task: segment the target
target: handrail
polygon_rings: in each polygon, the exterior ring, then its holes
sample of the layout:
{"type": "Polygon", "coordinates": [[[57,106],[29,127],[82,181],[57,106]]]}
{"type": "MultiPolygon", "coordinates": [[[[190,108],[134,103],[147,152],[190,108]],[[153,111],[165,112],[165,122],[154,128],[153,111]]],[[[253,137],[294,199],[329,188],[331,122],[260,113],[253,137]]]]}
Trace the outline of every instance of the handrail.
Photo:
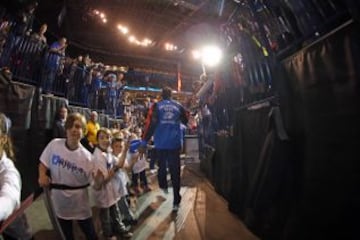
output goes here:
{"type": "Polygon", "coordinates": [[[20,207],[11,214],[6,220],[1,223],[0,228],[0,235],[4,232],[7,227],[19,216],[24,213],[24,212],[39,196],[43,193],[43,189],[42,188],[38,188],[23,201],[21,203],[20,207]]]}

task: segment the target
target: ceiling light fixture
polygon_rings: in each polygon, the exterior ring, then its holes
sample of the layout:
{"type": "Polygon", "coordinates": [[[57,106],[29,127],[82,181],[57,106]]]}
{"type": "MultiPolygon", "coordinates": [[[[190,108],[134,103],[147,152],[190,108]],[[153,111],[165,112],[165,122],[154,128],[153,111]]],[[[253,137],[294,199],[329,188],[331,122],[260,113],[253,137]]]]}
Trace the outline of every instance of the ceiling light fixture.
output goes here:
{"type": "Polygon", "coordinates": [[[124,34],[126,35],[129,31],[128,28],[120,24],[118,24],[117,28],[124,34]]]}
{"type": "Polygon", "coordinates": [[[219,47],[215,46],[206,46],[202,48],[201,53],[201,59],[203,63],[204,64],[211,67],[216,66],[220,61],[222,57],[222,52],[219,47]]]}
{"type": "Polygon", "coordinates": [[[165,50],[170,51],[172,51],[177,50],[177,46],[173,45],[175,44],[168,43],[166,43],[164,44],[165,50]]]}
{"type": "Polygon", "coordinates": [[[219,63],[222,58],[222,52],[220,48],[216,46],[214,46],[208,45],[210,46],[205,46],[199,50],[194,50],[191,52],[193,56],[193,58],[200,61],[202,67],[203,73],[202,75],[206,76],[206,66],[210,67],[214,67],[215,66],[219,63]]]}
{"type": "Polygon", "coordinates": [[[133,36],[129,36],[128,40],[131,42],[135,42],[136,40],[137,39],[133,36]]]}

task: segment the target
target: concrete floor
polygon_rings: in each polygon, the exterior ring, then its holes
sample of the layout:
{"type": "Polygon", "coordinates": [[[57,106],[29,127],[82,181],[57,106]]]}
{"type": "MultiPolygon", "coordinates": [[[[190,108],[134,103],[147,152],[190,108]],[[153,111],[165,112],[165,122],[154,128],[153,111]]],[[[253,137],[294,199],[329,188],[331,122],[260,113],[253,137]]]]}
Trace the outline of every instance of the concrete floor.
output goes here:
{"type": "MultiPolygon", "coordinates": [[[[198,162],[183,165],[182,174],[182,201],[180,209],[177,214],[172,213],[172,188],[167,195],[159,190],[157,185],[156,176],[148,173],[148,178],[153,191],[140,195],[137,199],[133,199],[133,205],[139,217],[139,223],[132,228],[134,235],[132,239],[147,239],[151,240],[160,239],[202,239],[206,240],[217,239],[232,240],[230,239],[247,240],[254,240],[259,239],[247,229],[237,217],[228,211],[226,201],[214,191],[213,187],[201,173],[198,162]]],[[[27,216],[36,240],[59,239],[51,224],[42,199],[38,199],[26,212],[27,216]]],[[[76,239],[84,239],[79,229],[75,226],[76,239]]],[[[99,229],[98,219],[96,217],[96,210],[94,210],[95,222],[96,227],[99,229]]]]}

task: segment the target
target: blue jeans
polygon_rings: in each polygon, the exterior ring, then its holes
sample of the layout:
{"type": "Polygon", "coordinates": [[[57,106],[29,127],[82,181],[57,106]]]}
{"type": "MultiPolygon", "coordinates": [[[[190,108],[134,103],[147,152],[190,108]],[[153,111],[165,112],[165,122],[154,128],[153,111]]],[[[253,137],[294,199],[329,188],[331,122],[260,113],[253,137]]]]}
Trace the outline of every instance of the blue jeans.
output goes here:
{"type": "Polygon", "coordinates": [[[130,208],[130,207],[127,201],[126,196],[124,196],[117,202],[121,215],[123,216],[124,220],[132,221],[132,220],[136,219],[136,217],[135,215],[130,208]]]}
{"type": "Polygon", "coordinates": [[[122,216],[120,212],[119,208],[117,204],[115,204],[107,208],[100,208],[99,215],[102,228],[104,237],[110,237],[119,234],[127,232],[124,224],[122,221],[122,216]]]}
{"type": "Polygon", "coordinates": [[[136,173],[132,172],[132,186],[138,186],[139,181],[138,181],[140,177],[140,184],[144,185],[142,186],[147,186],[148,184],[146,175],[146,171],[144,170],[139,173],[136,173]]]}
{"type": "Polygon", "coordinates": [[[158,177],[159,187],[163,189],[167,189],[168,187],[166,176],[167,176],[167,168],[168,166],[170,172],[173,189],[173,194],[174,198],[173,200],[173,204],[179,204],[181,200],[180,191],[180,149],[165,150],[163,149],[157,149],[157,155],[159,168],[158,173],[158,177]]]}
{"type": "Polygon", "coordinates": [[[42,86],[44,91],[48,93],[54,91],[54,84],[56,76],[56,69],[51,69],[49,68],[45,70],[45,74],[43,75],[44,79],[42,79],[43,82],[42,86]]]}

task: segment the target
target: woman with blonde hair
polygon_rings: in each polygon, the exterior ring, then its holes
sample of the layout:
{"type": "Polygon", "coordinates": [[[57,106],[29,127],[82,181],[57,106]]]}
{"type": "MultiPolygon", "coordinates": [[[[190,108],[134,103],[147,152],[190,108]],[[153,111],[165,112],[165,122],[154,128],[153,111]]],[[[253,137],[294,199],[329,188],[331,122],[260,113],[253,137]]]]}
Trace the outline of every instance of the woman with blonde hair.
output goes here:
{"type": "Polygon", "coordinates": [[[18,171],[15,167],[13,161],[14,157],[14,153],[12,143],[9,134],[11,125],[11,121],[2,113],[0,113],[0,158],[1,156],[0,165],[0,221],[4,220],[18,207],[20,203],[21,185],[21,180],[20,175],[18,171]]]}
{"type": "MultiPolygon", "coordinates": [[[[20,206],[21,188],[21,177],[13,162],[15,158],[14,154],[13,145],[10,137],[11,121],[4,113],[0,113],[0,207],[0,222],[4,221],[20,206]]],[[[31,230],[27,222],[26,216],[24,214],[20,214],[15,220],[11,222],[9,226],[5,229],[4,234],[5,239],[9,238],[12,239],[22,239],[27,240],[32,238],[31,230]]]]}

